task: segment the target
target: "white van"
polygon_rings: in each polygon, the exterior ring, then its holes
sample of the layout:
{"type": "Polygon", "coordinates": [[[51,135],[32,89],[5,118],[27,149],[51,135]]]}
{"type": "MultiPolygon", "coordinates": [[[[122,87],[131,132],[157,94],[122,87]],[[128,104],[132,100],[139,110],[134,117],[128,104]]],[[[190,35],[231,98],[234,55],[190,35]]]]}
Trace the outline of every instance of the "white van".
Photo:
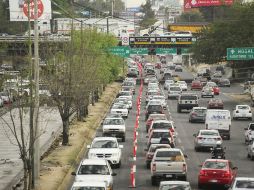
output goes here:
{"type": "Polygon", "coordinates": [[[222,138],[227,137],[228,141],[230,138],[231,118],[230,111],[228,110],[222,110],[212,109],[208,109],[206,115],[206,119],[205,123],[206,129],[214,129],[218,130],[222,138]]]}

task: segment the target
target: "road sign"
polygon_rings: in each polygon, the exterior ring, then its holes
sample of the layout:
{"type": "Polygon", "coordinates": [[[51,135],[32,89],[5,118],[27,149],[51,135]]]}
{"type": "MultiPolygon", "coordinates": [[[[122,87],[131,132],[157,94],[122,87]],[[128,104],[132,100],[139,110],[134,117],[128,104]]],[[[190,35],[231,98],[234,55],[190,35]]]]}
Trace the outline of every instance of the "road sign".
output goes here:
{"type": "Polygon", "coordinates": [[[184,55],[189,54],[189,48],[181,48],[181,54],[184,55]]]}
{"type": "Polygon", "coordinates": [[[156,54],[177,54],[177,49],[175,48],[156,48],[156,54]]]}
{"type": "Polygon", "coordinates": [[[113,54],[121,57],[129,57],[130,53],[130,51],[129,47],[125,46],[118,46],[110,48],[109,47],[108,51],[113,54]]]}
{"type": "Polygon", "coordinates": [[[148,55],[148,49],[146,48],[131,48],[130,50],[130,54],[144,55],[148,55]]]}
{"type": "Polygon", "coordinates": [[[254,47],[243,47],[241,48],[227,48],[227,60],[254,60],[254,47]]]}

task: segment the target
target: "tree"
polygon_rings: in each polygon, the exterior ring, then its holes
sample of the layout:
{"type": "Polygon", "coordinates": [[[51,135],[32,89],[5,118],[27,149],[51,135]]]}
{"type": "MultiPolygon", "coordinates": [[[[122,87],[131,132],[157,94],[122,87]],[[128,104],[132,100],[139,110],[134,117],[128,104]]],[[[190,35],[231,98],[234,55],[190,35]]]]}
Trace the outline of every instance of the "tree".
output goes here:
{"type": "Polygon", "coordinates": [[[244,5],[237,4],[232,7],[225,12],[225,16],[223,20],[219,20],[211,24],[209,28],[203,30],[200,34],[196,43],[192,48],[192,52],[194,53],[194,57],[197,61],[202,62],[211,63],[215,63],[224,59],[226,55],[226,49],[232,47],[254,47],[254,35],[253,31],[254,25],[254,20],[252,19],[254,7],[254,3],[250,3],[248,4],[242,4],[244,5]]]}
{"type": "Polygon", "coordinates": [[[197,10],[193,10],[193,11],[184,12],[178,17],[180,18],[176,20],[179,22],[204,22],[204,19],[202,14],[197,10]]]}
{"type": "Polygon", "coordinates": [[[154,12],[151,8],[151,3],[150,1],[146,1],[146,3],[141,5],[141,12],[145,13],[144,14],[144,15],[143,19],[140,22],[140,26],[143,28],[147,28],[152,25],[157,21],[155,17],[155,13],[154,12]]]}

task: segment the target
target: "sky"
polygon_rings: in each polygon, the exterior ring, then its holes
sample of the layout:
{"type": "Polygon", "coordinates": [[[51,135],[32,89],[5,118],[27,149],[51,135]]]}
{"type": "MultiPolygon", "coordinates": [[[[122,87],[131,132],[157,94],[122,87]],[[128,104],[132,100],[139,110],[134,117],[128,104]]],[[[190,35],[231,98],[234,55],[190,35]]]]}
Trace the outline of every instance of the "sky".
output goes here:
{"type": "Polygon", "coordinates": [[[140,6],[143,2],[144,4],[146,0],[123,0],[127,3],[127,7],[135,7],[140,6]]]}

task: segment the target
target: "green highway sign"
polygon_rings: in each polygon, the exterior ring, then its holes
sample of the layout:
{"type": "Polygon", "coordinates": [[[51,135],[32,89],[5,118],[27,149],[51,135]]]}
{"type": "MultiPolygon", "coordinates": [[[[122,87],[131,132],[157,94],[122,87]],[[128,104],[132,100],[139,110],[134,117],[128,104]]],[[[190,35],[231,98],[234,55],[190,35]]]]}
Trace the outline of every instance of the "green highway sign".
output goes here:
{"type": "Polygon", "coordinates": [[[148,55],[148,49],[146,48],[131,48],[130,50],[130,54],[144,55],[148,55]]]}
{"type": "Polygon", "coordinates": [[[187,54],[189,54],[189,48],[181,48],[181,53],[182,55],[187,54]]]}
{"type": "Polygon", "coordinates": [[[177,49],[175,48],[156,48],[156,54],[177,54],[177,49]]]}
{"type": "Polygon", "coordinates": [[[227,60],[254,60],[254,47],[243,47],[241,48],[227,48],[227,60]]]}
{"type": "Polygon", "coordinates": [[[108,51],[113,54],[121,57],[129,57],[130,53],[130,48],[127,46],[117,46],[115,47],[109,48],[108,51]]]}

